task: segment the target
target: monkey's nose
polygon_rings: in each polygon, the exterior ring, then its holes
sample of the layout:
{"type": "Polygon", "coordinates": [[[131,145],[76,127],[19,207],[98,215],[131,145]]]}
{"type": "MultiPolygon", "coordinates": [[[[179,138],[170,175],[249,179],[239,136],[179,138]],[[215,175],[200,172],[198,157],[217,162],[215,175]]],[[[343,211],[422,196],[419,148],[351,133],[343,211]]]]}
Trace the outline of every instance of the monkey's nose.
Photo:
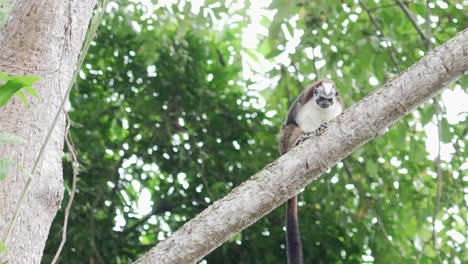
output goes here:
{"type": "Polygon", "coordinates": [[[322,108],[326,108],[325,109],[329,107],[334,104],[333,99],[324,98],[320,98],[317,100],[318,105],[322,108]]]}

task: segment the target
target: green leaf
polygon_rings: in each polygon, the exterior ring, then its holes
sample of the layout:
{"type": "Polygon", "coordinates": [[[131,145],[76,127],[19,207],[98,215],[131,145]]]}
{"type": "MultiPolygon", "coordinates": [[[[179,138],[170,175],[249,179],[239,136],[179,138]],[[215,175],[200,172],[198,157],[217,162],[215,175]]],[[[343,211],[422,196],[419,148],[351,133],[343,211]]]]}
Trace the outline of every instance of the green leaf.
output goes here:
{"type": "Polygon", "coordinates": [[[10,76],[10,80],[13,81],[20,83],[24,86],[30,86],[39,80],[41,78],[34,76],[10,76]]]}
{"type": "Polygon", "coordinates": [[[0,133],[0,145],[7,144],[18,144],[25,143],[25,140],[13,134],[9,133],[0,133]]]}
{"type": "Polygon", "coordinates": [[[7,177],[11,166],[13,165],[14,161],[10,158],[0,158],[0,181],[1,181],[7,177]]]}
{"type": "Polygon", "coordinates": [[[450,125],[447,120],[446,118],[442,118],[441,122],[442,130],[441,139],[443,143],[447,143],[451,142],[452,138],[453,138],[452,133],[450,130],[450,125]]]}
{"type": "Polygon", "coordinates": [[[27,101],[26,97],[23,92],[19,91],[16,94],[22,102],[24,106],[25,104],[26,108],[29,108],[29,105],[27,101]]]}
{"type": "Polygon", "coordinates": [[[242,240],[242,233],[240,232],[236,234],[229,239],[230,242],[234,242],[238,240],[242,240]]]}
{"type": "Polygon", "coordinates": [[[39,95],[35,89],[31,86],[25,86],[24,88],[28,93],[37,98],[39,98],[39,95]]]}
{"type": "MultiPolygon", "coordinates": [[[[15,94],[23,88],[31,94],[37,98],[39,96],[32,86],[36,82],[39,80],[39,77],[31,76],[9,76],[4,73],[0,73],[0,79],[6,81],[6,83],[0,86],[0,107],[4,106],[11,98],[15,94]]],[[[22,93],[18,95],[24,104],[28,106],[25,96],[22,93]]]]}
{"type": "Polygon", "coordinates": [[[10,0],[0,0],[0,29],[3,27],[8,19],[10,13],[13,6],[12,1],[10,0]]]}
{"type": "Polygon", "coordinates": [[[0,87],[0,107],[4,106],[11,98],[16,92],[20,90],[23,86],[21,83],[10,80],[0,87]]]}
{"type": "Polygon", "coordinates": [[[1,81],[5,81],[5,82],[9,80],[9,78],[10,78],[8,74],[5,73],[0,71],[0,79],[1,81]]]}
{"type": "Polygon", "coordinates": [[[379,53],[376,54],[378,55],[372,56],[374,58],[372,59],[374,68],[374,72],[379,82],[383,82],[381,81],[385,80],[385,66],[389,55],[385,53],[381,52],[379,53]]]}
{"type": "Polygon", "coordinates": [[[431,121],[433,116],[435,112],[435,111],[433,107],[426,107],[424,110],[424,108],[420,110],[421,116],[421,122],[424,126],[425,125],[431,121]]]}
{"type": "Polygon", "coordinates": [[[0,242],[0,253],[5,252],[7,251],[6,246],[2,243],[4,242],[0,242]]]}
{"type": "Polygon", "coordinates": [[[366,165],[366,171],[370,174],[377,174],[378,170],[377,165],[371,160],[367,160],[366,165]]]}
{"type": "Polygon", "coordinates": [[[396,141],[404,145],[401,146],[403,147],[407,146],[403,143],[407,141],[406,140],[407,128],[403,125],[405,124],[402,124],[397,127],[396,139],[395,137],[396,141]]]}

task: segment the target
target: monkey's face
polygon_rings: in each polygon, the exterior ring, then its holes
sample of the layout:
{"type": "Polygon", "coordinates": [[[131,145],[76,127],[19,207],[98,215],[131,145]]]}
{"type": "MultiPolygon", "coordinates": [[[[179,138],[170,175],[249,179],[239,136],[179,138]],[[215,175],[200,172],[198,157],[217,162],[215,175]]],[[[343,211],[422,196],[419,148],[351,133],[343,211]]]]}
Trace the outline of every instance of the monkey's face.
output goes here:
{"type": "Polygon", "coordinates": [[[338,93],[334,83],[330,82],[322,82],[320,85],[315,88],[314,93],[314,100],[319,107],[326,109],[336,103],[336,98],[338,95],[338,93]]]}

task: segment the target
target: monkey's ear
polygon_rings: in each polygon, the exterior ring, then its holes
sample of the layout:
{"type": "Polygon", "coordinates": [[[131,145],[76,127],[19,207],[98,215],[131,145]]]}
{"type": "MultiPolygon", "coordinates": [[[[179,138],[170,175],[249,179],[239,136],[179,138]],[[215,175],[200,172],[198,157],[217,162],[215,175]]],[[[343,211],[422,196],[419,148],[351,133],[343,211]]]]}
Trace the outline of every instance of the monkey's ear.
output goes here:
{"type": "Polygon", "coordinates": [[[313,84],[314,88],[317,87],[321,86],[323,84],[323,80],[320,80],[318,81],[313,84]]]}
{"type": "Polygon", "coordinates": [[[316,91],[316,86],[314,85],[312,85],[308,87],[306,92],[305,92],[303,100],[304,100],[304,103],[309,101],[312,98],[316,91]]]}

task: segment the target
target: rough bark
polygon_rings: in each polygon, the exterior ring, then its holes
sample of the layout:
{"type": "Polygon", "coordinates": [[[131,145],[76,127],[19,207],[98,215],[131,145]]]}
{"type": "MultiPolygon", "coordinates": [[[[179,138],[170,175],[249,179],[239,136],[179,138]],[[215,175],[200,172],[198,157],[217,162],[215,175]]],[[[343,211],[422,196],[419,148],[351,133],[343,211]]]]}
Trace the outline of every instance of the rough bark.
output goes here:
{"type": "MultiPolygon", "coordinates": [[[[11,155],[17,164],[25,168],[23,172],[14,166],[7,178],[0,182],[0,235],[3,237],[17,207],[21,191],[25,185],[27,174],[31,170],[61,102],[71,81],[96,0],[15,0],[7,23],[0,31],[0,70],[9,74],[38,76],[42,79],[34,86],[40,95],[40,99],[29,100],[30,108],[26,109],[16,97],[0,110],[0,132],[12,133],[26,140],[25,144],[12,146],[6,145],[0,147],[0,158],[11,155]]],[[[8,260],[8,263],[40,263],[50,226],[60,206],[63,194],[62,157],[65,119],[63,114],[59,119],[36,172],[33,176],[31,187],[20,209],[16,222],[6,243],[7,253],[0,256],[0,262],[8,260]]]]}
{"type": "Polygon", "coordinates": [[[289,198],[298,194],[300,190],[328,169],[370,140],[384,133],[386,129],[415,108],[438,93],[449,84],[467,72],[468,68],[468,29],[464,31],[442,46],[434,50],[410,68],[353,106],[329,124],[327,130],[319,137],[312,137],[260,171],[223,198],[216,202],[183,226],[169,238],[157,245],[135,263],[179,263],[183,264],[196,262],[234,235],[285,202],[289,198]]]}

